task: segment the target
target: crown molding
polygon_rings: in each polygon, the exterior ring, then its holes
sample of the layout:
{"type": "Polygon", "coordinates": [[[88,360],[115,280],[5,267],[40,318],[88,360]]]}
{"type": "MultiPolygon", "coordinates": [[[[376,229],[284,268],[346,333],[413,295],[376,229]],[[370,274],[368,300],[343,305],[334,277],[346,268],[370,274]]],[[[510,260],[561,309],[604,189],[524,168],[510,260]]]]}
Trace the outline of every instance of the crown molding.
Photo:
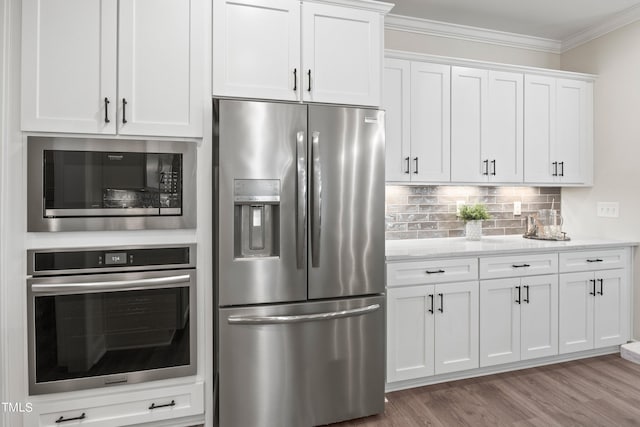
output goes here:
{"type": "Polygon", "coordinates": [[[579,32],[564,39],[561,44],[561,53],[565,52],[593,40],[634,22],[640,20],[640,5],[636,5],[615,14],[605,21],[599,24],[586,29],[586,30],[579,32]]]}
{"type": "Polygon", "coordinates": [[[510,47],[544,52],[549,53],[560,54],[562,45],[560,41],[556,40],[523,35],[519,34],[450,23],[392,14],[385,15],[385,29],[396,30],[434,36],[458,39],[468,41],[478,42],[510,47]]]}

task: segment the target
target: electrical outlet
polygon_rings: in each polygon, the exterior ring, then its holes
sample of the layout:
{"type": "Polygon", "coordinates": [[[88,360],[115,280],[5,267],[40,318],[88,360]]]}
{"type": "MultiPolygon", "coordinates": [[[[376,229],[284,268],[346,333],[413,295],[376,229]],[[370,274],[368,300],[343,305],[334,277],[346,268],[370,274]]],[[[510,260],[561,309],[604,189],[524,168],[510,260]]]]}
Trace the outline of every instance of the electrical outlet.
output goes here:
{"type": "Polygon", "coordinates": [[[460,217],[460,213],[461,209],[465,204],[465,201],[463,200],[460,200],[456,201],[456,216],[459,217],[460,217]]]}
{"type": "Polygon", "coordinates": [[[513,208],[513,214],[514,216],[518,216],[521,215],[521,201],[514,201],[513,208]]]}
{"type": "Polygon", "coordinates": [[[597,216],[602,217],[606,217],[615,218],[619,217],[619,202],[597,202],[597,216]]]}

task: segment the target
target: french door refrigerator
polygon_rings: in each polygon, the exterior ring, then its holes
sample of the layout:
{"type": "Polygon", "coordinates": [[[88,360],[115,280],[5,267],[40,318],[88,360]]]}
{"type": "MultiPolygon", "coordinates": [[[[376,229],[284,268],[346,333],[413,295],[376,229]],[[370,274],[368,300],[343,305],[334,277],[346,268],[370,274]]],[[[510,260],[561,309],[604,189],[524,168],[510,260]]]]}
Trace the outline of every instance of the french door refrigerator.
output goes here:
{"type": "Polygon", "coordinates": [[[384,412],[385,343],[384,244],[384,111],[321,105],[214,99],[214,230],[215,246],[214,263],[217,306],[216,366],[219,425],[223,427],[299,427],[319,425],[384,412]]]}

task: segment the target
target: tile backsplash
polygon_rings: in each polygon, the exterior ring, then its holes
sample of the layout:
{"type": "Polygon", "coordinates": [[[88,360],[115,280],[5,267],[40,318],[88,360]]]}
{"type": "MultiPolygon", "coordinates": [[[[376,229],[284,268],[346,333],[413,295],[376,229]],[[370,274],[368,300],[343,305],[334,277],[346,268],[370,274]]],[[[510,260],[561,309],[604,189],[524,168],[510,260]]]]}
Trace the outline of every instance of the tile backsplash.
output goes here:
{"type": "Polygon", "coordinates": [[[552,207],[560,211],[561,187],[491,187],[469,186],[408,186],[386,185],[385,236],[386,240],[447,237],[464,237],[464,222],[456,217],[456,202],[461,200],[468,204],[484,203],[492,219],[483,221],[483,235],[501,235],[524,234],[527,222],[527,216],[541,209],[552,207]],[[521,201],[521,215],[513,216],[514,201],[521,201]]]}

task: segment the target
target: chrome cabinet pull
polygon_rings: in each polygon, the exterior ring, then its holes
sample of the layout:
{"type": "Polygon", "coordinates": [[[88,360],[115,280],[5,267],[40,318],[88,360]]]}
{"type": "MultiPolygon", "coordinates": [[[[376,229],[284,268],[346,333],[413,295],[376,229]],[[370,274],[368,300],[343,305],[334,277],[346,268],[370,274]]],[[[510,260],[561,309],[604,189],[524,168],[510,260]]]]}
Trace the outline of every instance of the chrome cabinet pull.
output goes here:
{"type": "Polygon", "coordinates": [[[299,323],[311,321],[315,321],[330,320],[338,318],[352,317],[367,314],[375,311],[380,308],[380,304],[374,304],[364,307],[337,311],[303,315],[263,316],[231,316],[227,318],[228,324],[276,324],[299,323]]]}
{"type": "Polygon", "coordinates": [[[296,252],[297,268],[300,269],[304,268],[306,247],[305,237],[305,233],[307,225],[307,212],[306,208],[307,192],[307,162],[305,138],[305,132],[299,130],[296,137],[297,178],[296,185],[296,252]]]}

